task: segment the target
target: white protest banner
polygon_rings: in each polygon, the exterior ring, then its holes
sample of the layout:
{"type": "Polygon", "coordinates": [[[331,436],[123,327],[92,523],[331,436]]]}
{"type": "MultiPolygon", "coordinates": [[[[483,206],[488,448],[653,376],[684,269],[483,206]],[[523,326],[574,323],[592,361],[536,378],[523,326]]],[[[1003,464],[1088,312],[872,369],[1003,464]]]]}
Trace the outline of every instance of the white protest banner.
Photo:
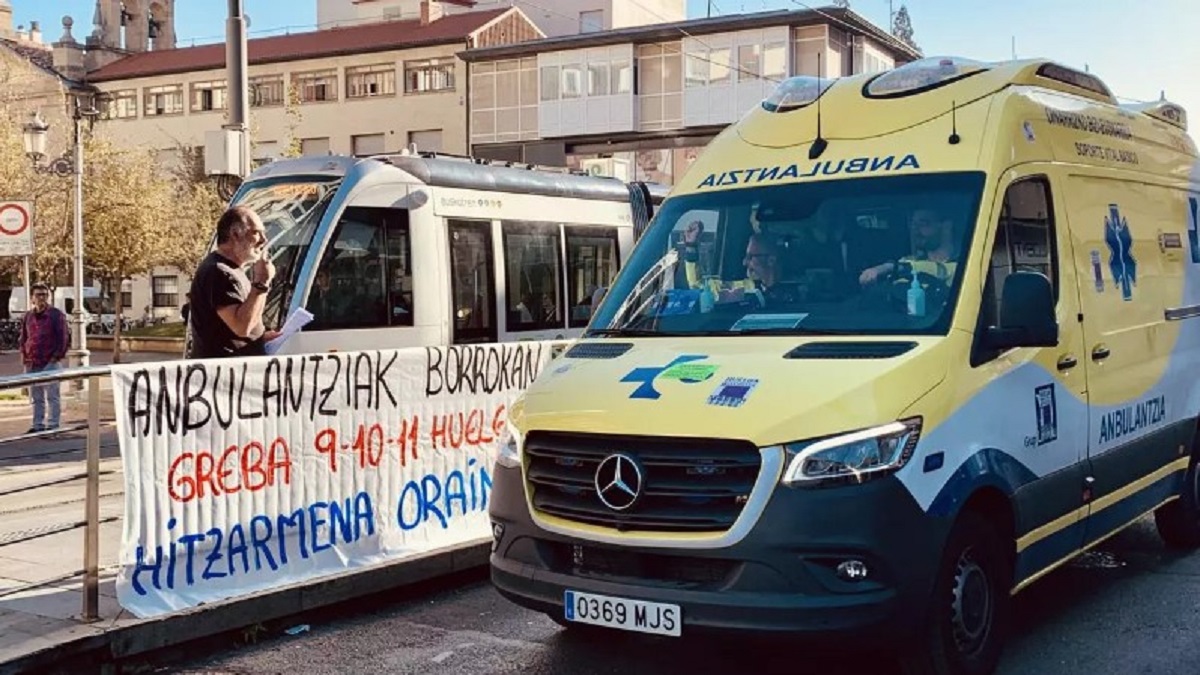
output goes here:
{"type": "Polygon", "coordinates": [[[489,538],[488,503],[496,443],[507,421],[507,409],[549,361],[561,343],[523,342],[499,344],[113,366],[117,421],[126,480],[126,509],[116,593],[122,607],[142,618],[489,538]]]}

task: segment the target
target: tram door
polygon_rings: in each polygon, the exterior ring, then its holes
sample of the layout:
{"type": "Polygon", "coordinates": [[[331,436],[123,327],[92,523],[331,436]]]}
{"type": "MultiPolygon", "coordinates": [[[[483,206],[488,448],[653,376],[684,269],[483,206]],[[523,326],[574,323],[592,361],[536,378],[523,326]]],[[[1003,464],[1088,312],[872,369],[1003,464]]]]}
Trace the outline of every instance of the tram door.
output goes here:
{"type": "Polygon", "coordinates": [[[497,342],[498,338],[498,326],[496,310],[495,265],[491,221],[447,220],[450,262],[452,344],[497,342]]]}

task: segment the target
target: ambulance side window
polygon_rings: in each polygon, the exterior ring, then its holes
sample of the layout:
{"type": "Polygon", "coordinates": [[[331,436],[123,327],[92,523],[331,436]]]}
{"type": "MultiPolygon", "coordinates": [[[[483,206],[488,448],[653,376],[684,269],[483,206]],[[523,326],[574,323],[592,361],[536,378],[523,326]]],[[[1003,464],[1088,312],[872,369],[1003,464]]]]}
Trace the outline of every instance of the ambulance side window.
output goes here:
{"type": "Polygon", "coordinates": [[[991,262],[984,292],[982,326],[998,326],[1000,301],[1006,278],[1017,271],[1029,271],[1041,273],[1051,281],[1056,301],[1059,295],[1058,265],[1051,193],[1048,178],[1034,177],[1020,180],[1008,187],[1002,207],[990,258],[991,262]]]}

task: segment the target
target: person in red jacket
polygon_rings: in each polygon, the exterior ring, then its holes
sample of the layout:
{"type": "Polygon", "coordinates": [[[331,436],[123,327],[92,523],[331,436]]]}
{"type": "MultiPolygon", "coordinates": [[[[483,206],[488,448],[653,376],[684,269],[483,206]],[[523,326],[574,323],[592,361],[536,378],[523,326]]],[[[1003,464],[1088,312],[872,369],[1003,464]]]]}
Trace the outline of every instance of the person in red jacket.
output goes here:
{"type": "MultiPolygon", "coordinates": [[[[19,345],[26,372],[42,372],[60,369],[70,345],[70,332],[64,312],[49,304],[50,290],[44,283],[33,284],[33,306],[22,318],[19,345]]],[[[30,386],[33,406],[33,421],[28,433],[51,430],[60,427],[60,384],[56,383],[30,386]]]]}

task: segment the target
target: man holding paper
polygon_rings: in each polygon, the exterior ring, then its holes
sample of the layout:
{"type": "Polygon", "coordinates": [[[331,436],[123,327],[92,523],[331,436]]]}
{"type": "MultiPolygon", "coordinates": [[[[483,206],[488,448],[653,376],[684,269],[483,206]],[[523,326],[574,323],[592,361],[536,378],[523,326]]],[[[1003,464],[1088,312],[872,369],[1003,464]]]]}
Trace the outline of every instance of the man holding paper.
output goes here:
{"type": "Polygon", "coordinates": [[[217,248],[207,256],[198,267],[191,284],[189,321],[193,336],[192,358],[219,358],[263,355],[267,353],[265,343],[279,336],[279,332],[266,330],[262,318],[266,300],[276,270],[267,253],[267,234],[260,218],[252,209],[238,206],[227,210],[217,222],[217,248]],[[242,268],[252,263],[251,277],[242,268]]]}

